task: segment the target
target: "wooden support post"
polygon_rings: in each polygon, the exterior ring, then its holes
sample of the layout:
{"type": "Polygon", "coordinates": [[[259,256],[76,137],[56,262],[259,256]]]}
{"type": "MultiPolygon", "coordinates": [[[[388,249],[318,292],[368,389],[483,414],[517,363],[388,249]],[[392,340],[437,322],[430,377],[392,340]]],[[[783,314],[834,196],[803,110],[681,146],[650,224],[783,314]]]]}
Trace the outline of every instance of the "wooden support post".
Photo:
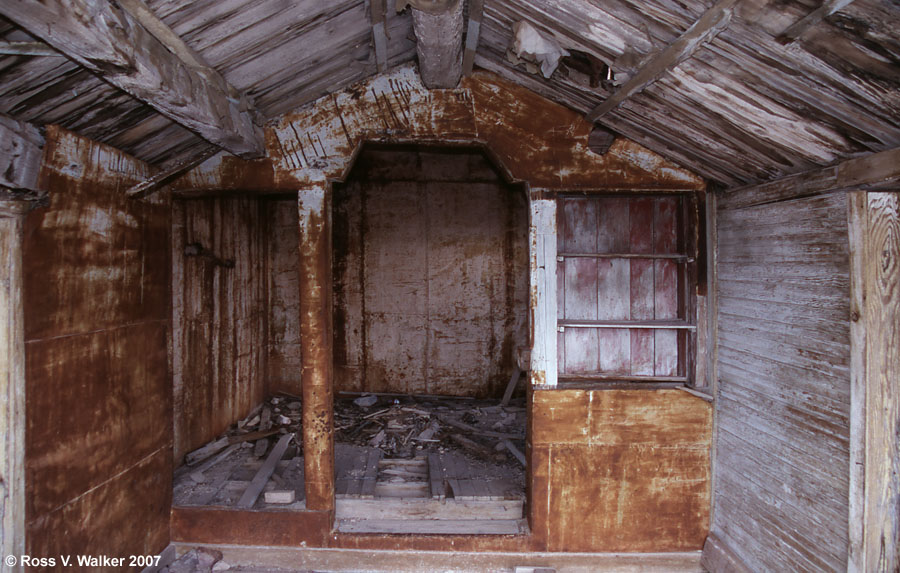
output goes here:
{"type": "Polygon", "coordinates": [[[375,51],[376,68],[379,74],[385,72],[387,68],[387,38],[385,29],[386,25],[385,0],[371,0],[370,5],[371,15],[370,13],[375,51]]]}
{"type": "Polygon", "coordinates": [[[848,572],[879,571],[897,571],[900,567],[900,474],[898,470],[900,446],[900,192],[860,192],[850,193],[849,216],[851,282],[850,328],[851,334],[850,480],[848,572]]]}
{"type": "Polygon", "coordinates": [[[417,1],[410,1],[412,5],[412,17],[417,46],[419,72],[424,85],[430,89],[455,88],[459,82],[462,72],[463,0],[439,0],[417,1]]]}
{"type": "Polygon", "coordinates": [[[26,202],[0,200],[0,558],[23,555],[25,550],[25,360],[22,288],[22,248],[24,215],[29,207],[26,202]]]}
{"type": "Polygon", "coordinates": [[[556,386],[557,382],[557,264],[556,201],[552,199],[532,199],[531,204],[530,239],[530,295],[532,323],[531,379],[534,385],[556,386]]]}
{"type": "Polygon", "coordinates": [[[330,194],[324,181],[312,188],[303,190],[298,193],[299,232],[300,339],[303,360],[301,373],[302,393],[302,416],[306,503],[309,510],[334,510],[333,392],[331,240],[330,207],[330,194]]]}

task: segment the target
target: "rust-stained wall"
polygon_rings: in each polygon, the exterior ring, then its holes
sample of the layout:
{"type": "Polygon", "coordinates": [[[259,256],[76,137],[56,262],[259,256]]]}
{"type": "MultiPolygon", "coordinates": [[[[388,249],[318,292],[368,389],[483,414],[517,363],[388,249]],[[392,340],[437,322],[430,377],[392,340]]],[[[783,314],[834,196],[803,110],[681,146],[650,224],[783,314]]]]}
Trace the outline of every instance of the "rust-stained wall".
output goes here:
{"type": "Polygon", "coordinates": [[[270,393],[285,392],[297,396],[301,394],[300,378],[301,362],[301,353],[299,327],[299,316],[298,223],[297,201],[293,197],[286,200],[272,200],[267,202],[268,298],[268,352],[267,371],[268,389],[270,393]]]}
{"type": "Polygon", "coordinates": [[[321,185],[329,178],[343,179],[352,163],[353,155],[364,140],[477,143],[487,146],[513,179],[526,181],[534,188],[553,190],[584,190],[617,189],[623,190],[702,189],[705,184],[700,178],[627,139],[619,138],[603,157],[588,151],[588,136],[593,126],[580,113],[551,102],[531,91],[488,72],[479,71],[462,79],[459,88],[450,90],[426,90],[413,66],[401,66],[319,100],[270,124],[266,131],[267,158],[248,162],[226,154],[217,155],[172,184],[182,190],[226,189],[261,192],[298,189],[321,185]]]}
{"type": "Polygon", "coordinates": [[[549,551],[608,551],[647,552],[701,550],[709,528],[710,460],[712,405],[679,389],[610,389],[590,390],[537,390],[532,393],[530,491],[533,533],[549,551]]]}
{"type": "Polygon", "coordinates": [[[264,398],[266,391],[265,369],[267,350],[266,204],[258,199],[242,197],[216,197],[205,199],[176,200],[173,204],[173,239],[172,243],[174,336],[173,341],[175,443],[174,452],[176,464],[189,451],[216,437],[230,424],[244,415],[264,398]],[[185,247],[193,244],[202,247],[205,256],[185,256],[185,247]],[[232,268],[222,263],[234,263],[232,268]]]}
{"type": "Polygon", "coordinates": [[[334,339],[335,389],[341,390],[500,397],[513,370],[515,347],[527,344],[528,255],[527,250],[527,201],[522,187],[505,185],[482,154],[474,150],[425,149],[409,150],[366,149],[359,156],[347,185],[335,186],[333,202],[334,240],[334,339]]]}
{"type": "Polygon", "coordinates": [[[26,218],[24,246],[24,298],[26,353],[26,490],[27,553],[36,556],[95,554],[121,556],[159,553],[169,541],[168,520],[171,498],[171,395],[167,355],[167,332],[170,324],[169,293],[170,262],[169,255],[170,203],[165,193],[143,202],[125,198],[124,190],[149,175],[148,167],[116,150],[50,125],[40,177],[40,188],[49,190],[49,205],[32,211],[26,218]]]}

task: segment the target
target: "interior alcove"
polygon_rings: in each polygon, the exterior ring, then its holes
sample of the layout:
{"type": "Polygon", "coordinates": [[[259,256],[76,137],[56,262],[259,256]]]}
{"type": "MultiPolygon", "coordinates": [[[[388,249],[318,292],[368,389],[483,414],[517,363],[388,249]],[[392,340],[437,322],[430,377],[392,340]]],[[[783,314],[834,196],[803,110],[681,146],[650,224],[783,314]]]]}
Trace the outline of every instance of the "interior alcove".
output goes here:
{"type": "Polygon", "coordinates": [[[480,148],[369,144],[363,148],[344,183],[334,183],[332,196],[334,367],[334,392],[371,392],[481,397],[501,397],[516,364],[516,348],[528,345],[528,199],[523,185],[508,182],[480,148]]]}

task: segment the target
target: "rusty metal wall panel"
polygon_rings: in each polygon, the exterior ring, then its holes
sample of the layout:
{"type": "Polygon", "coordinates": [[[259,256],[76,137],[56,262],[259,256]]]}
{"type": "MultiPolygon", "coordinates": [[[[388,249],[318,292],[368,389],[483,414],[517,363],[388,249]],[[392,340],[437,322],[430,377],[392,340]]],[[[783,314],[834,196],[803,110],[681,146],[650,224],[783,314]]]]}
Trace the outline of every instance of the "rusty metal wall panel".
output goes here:
{"type": "Polygon", "coordinates": [[[24,245],[24,305],[26,328],[26,445],[28,551],[31,555],[92,554],[122,555],[158,553],[168,542],[168,507],[171,502],[171,391],[168,378],[167,335],[169,327],[169,200],[164,193],[148,201],[129,201],[122,191],[149,174],[147,166],[115,150],[49,126],[40,186],[50,191],[50,204],[27,215],[24,245]]]}
{"type": "Polygon", "coordinates": [[[266,392],[265,365],[266,361],[267,275],[265,204],[254,198],[222,198],[177,200],[174,244],[181,246],[173,254],[173,264],[181,281],[173,285],[176,337],[174,372],[175,404],[175,444],[173,453],[177,464],[185,453],[209,441],[262,400],[266,392]],[[199,245],[208,256],[186,256],[184,250],[185,245],[199,245]]]}
{"type": "Polygon", "coordinates": [[[335,191],[335,361],[337,389],[474,396],[501,394],[511,374],[515,347],[526,344],[527,285],[527,212],[524,194],[502,184],[480,153],[403,152],[362,154],[363,172],[335,191]]]}
{"type": "Polygon", "coordinates": [[[711,405],[702,400],[674,388],[670,390],[541,390],[533,392],[532,473],[531,507],[533,535],[546,539],[546,549],[552,551],[613,551],[636,552],[700,550],[708,530],[710,493],[711,405]]]}
{"type": "Polygon", "coordinates": [[[267,206],[268,290],[268,350],[267,369],[268,391],[272,393],[282,391],[299,396],[301,392],[300,378],[301,366],[301,353],[299,323],[300,313],[299,309],[298,236],[298,219],[296,199],[269,201],[267,206]]]}

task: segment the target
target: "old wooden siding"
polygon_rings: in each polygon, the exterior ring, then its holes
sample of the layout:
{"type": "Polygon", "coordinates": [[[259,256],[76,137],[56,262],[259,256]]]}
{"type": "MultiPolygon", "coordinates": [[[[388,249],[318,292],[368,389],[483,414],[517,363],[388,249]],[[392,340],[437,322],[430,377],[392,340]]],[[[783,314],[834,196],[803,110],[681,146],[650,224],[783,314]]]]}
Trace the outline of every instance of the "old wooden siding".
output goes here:
{"type": "Polygon", "coordinates": [[[850,391],[849,266],[846,195],[835,194],[718,212],[718,424],[714,522],[713,531],[751,570],[838,571],[847,567],[850,391]]]}
{"type": "Polygon", "coordinates": [[[173,341],[174,375],[175,461],[179,461],[185,453],[211,440],[263,399],[266,389],[265,382],[267,300],[265,203],[253,198],[221,198],[178,200],[173,203],[173,317],[176,336],[173,341]],[[186,256],[184,248],[192,245],[203,250],[202,256],[186,256]]]}
{"type": "Polygon", "coordinates": [[[700,550],[709,528],[710,464],[712,410],[709,403],[679,390],[606,389],[602,390],[540,390],[533,393],[531,460],[531,522],[534,535],[551,551],[607,551],[648,552],[700,550]]]}
{"type": "Polygon", "coordinates": [[[50,204],[27,215],[24,245],[24,296],[26,356],[26,474],[27,551],[30,555],[103,554],[118,556],[159,553],[168,543],[168,517],[171,500],[171,392],[168,368],[170,202],[164,193],[149,201],[127,200],[123,191],[148,174],[148,167],[120,152],[50,126],[39,184],[49,191],[50,204]]]}
{"type": "Polygon", "coordinates": [[[301,354],[299,327],[300,315],[299,305],[298,234],[298,216],[296,199],[269,201],[267,205],[268,293],[268,350],[267,369],[268,391],[272,393],[280,391],[299,396],[301,392],[300,380],[301,354]]]}
{"type": "Polygon", "coordinates": [[[477,151],[446,150],[397,151],[371,150],[362,153],[347,185],[336,188],[334,195],[335,388],[339,390],[439,394],[469,396],[499,396],[509,379],[515,360],[515,347],[527,344],[527,205],[523,189],[503,184],[485,157],[477,151]]]}

